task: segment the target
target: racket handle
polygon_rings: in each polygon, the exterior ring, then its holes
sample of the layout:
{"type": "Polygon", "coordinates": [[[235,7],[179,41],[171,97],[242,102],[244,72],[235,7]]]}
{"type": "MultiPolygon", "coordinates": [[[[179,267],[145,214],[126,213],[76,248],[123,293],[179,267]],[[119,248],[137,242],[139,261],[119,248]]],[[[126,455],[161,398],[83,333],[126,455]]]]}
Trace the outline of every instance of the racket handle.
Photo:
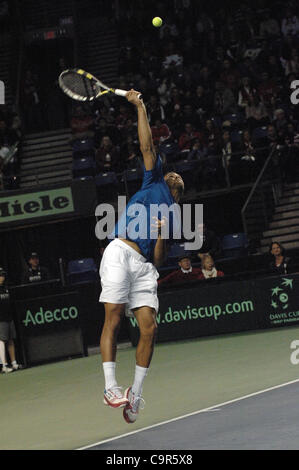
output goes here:
{"type": "MultiPolygon", "coordinates": [[[[127,91],[120,89],[115,89],[115,94],[121,96],[125,97],[127,93],[127,91]]],[[[141,100],[142,96],[140,93],[138,96],[139,100],[140,98],[141,100]]]]}
{"type": "Polygon", "coordinates": [[[115,94],[121,96],[125,97],[127,92],[127,91],[120,89],[115,89],[115,94]]]}

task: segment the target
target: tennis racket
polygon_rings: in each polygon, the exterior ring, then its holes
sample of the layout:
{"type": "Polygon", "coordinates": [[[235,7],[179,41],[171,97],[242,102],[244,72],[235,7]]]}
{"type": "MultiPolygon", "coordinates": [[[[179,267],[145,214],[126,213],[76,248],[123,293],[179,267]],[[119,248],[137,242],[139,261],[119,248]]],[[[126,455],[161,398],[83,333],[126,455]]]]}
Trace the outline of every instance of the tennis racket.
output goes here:
{"type": "MultiPolygon", "coordinates": [[[[82,101],[92,101],[97,99],[103,95],[109,93],[113,93],[119,96],[126,96],[127,91],[121,89],[117,89],[111,88],[107,86],[102,82],[91,74],[81,69],[69,69],[62,72],[59,77],[58,81],[61,88],[68,96],[75,100],[82,101]]],[[[137,96],[140,98],[141,94],[137,96]]]]}

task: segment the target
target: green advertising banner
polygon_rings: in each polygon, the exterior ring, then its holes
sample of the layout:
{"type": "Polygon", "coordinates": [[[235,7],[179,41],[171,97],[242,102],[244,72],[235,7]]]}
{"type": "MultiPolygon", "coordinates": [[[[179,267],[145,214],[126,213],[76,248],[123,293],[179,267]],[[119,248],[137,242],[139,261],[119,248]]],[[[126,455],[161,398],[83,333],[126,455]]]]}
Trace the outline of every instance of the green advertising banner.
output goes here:
{"type": "MultiPolygon", "coordinates": [[[[242,331],[276,327],[289,326],[299,323],[299,274],[243,281],[212,280],[205,282],[199,282],[182,289],[177,288],[175,293],[171,290],[159,292],[159,311],[157,315],[157,323],[158,327],[157,342],[169,341],[242,331]]],[[[138,324],[134,317],[129,317],[128,321],[130,336],[133,345],[137,345],[139,334],[138,324]]]]}
{"type": "Polygon", "coordinates": [[[4,196],[0,201],[0,224],[5,224],[22,220],[38,218],[49,216],[56,216],[62,214],[70,213],[74,212],[74,205],[71,187],[61,187],[63,188],[50,189],[38,192],[26,193],[8,196],[4,196]]]}

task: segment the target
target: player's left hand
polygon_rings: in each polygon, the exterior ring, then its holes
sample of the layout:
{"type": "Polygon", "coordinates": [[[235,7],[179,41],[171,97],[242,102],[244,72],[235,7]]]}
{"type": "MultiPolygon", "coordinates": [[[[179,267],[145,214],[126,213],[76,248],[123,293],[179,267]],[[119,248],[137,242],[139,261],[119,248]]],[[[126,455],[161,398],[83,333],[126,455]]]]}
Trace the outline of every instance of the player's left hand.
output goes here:
{"type": "Polygon", "coordinates": [[[158,233],[159,237],[161,234],[162,227],[166,226],[167,222],[167,219],[164,215],[161,220],[156,217],[157,216],[153,216],[154,222],[154,224],[151,224],[151,227],[153,227],[151,231],[154,232],[158,233]]]}

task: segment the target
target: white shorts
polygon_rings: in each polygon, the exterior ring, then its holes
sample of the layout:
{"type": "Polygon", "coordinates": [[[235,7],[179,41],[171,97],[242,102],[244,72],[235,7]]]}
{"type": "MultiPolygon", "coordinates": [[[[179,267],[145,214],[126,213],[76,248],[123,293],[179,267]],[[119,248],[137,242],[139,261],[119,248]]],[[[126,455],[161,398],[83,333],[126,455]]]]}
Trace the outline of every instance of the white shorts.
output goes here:
{"type": "Polygon", "coordinates": [[[100,274],[102,289],[99,301],[116,304],[127,304],[127,310],[131,310],[138,307],[147,306],[153,308],[158,312],[159,304],[157,294],[157,280],[160,275],[152,263],[146,261],[144,257],[131,247],[119,239],[114,239],[107,247],[104,251],[100,267],[100,274]]]}

